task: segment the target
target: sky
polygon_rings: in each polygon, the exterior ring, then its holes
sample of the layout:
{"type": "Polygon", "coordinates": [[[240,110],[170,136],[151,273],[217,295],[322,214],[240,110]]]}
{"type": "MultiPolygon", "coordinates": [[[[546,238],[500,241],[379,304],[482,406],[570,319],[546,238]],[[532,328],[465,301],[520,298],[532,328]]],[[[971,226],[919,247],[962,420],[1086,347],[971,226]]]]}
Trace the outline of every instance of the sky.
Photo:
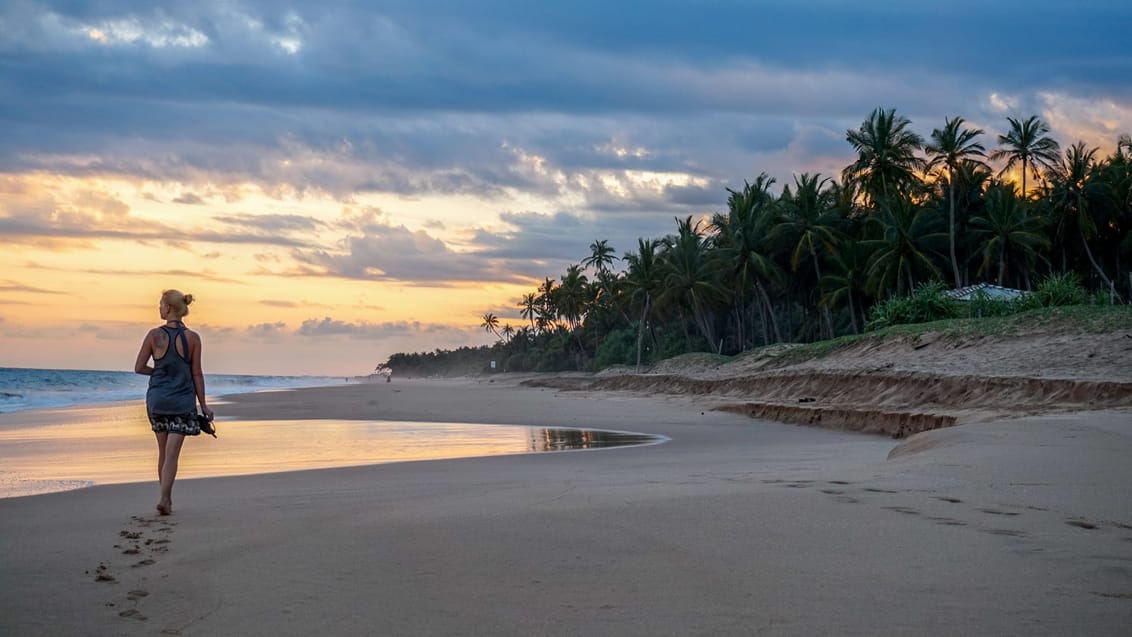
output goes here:
{"type": "Polygon", "coordinates": [[[728,192],[766,171],[780,187],[804,172],[835,176],[854,158],[845,136],[878,107],[897,109],[923,137],[957,114],[987,132],[981,140],[990,150],[1011,117],[1041,116],[1064,147],[1079,140],[1109,153],[1119,134],[1132,132],[1132,3],[1107,0],[902,2],[685,0],[532,2],[527,0],[116,1],[8,1],[0,9],[0,367],[130,370],[145,331],[157,324],[160,292],[173,287],[195,295],[186,323],[203,336],[205,373],[365,375],[391,354],[487,344],[496,338],[479,327],[487,311],[519,328],[519,297],[588,256],[593,241],[605,239],[621,256],[638,241],[674,232],[677,218],[723,212],[728,192]]]}

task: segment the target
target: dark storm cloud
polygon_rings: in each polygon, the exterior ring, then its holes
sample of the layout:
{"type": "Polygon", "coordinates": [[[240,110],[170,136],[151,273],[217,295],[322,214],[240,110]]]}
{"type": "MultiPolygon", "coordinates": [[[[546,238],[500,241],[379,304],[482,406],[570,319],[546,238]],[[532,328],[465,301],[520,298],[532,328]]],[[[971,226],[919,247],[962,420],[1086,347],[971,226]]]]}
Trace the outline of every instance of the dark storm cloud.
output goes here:
{"type": "MultiPolygon", "coordinates": [[[[478,189],[507,182],[498,141],[510,134],[514,114],[555,113],[567,120],[606,115],[610,133],[642,116],[657,119],[649,145],[676,147],[681,134],[664,120],[721,115],[786,119],[801,116],[863,117],[879,100],[912,113],[928,107],[940,87],[971,111],[979,91],[1071,87],[1084,93],[1128,95],[1130,58],[1124,42],[1132,11],[1124,2],[893,3],[688,1],[533,3],[512,0],[467,3],[425,2],[262,2],[147,3],[126,1],[12,4],[0,11],[0,116],[10,134],[0,142],[0,159],[9,166],[43,153],[101,152],[134,138],[137,153],[157,156],[163,143],[189,164],[239,170],[267,180],[263,167],[246,158],[280,147],[285,136],[316,149],[347,137],[357,158],[383,157],[409,167],[470,166],[496,166],[423,183],[377,182],[388,189],[478,189]],[[413,122],[423,115],[448,116],[433,128],[413,122]],[[1056,33],[1035,46],[1034,33],[1056,33]],[[229,153],[207,153],[222,144],[229,153]]],[[[756,150],[784,146],[784,129],[754,123],[699,142],[697,153],[725,143],[756,150]]],[[[567,142],[556,164],[584,163],[586,152],[567,142]]],[[[684,166],[683,158],[659,156],[653,165],[684,166]]],[[[540,145],[536,133],[519,131],[523,142],[540,145]]],[[[123,168],[142,168],[125,158],[123,168]]]]}

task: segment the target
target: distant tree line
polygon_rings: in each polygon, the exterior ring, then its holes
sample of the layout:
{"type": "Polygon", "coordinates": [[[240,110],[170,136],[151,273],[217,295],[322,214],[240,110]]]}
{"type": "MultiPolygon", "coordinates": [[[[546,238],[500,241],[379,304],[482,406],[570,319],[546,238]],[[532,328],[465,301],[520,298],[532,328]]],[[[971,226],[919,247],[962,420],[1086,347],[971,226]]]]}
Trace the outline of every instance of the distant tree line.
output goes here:
{"type": "Polygon", "coordinates": [[[1121,135],[1111,156],[1080,142],[1063,149],[1040,118],[1012,119],[992,150],[983,145],[983,130],[967,126],[962,117],[949,118],[925,140],[911,130],[910,120],[880,107],[846,136],[858,157],[835,178],[803,172],[775,194],[775,180],[763,173],[737,191],[728,189],[727,210],[702,220],[678,219],[674,234],[641,240],[620,258],[605,239],[592,242],[589,255],[520,299],[521,326],[502,325],[494,314],[483,315],[481,327],[499,337],[495,345],[431,354],[397,354],[388,361],[394,369],[483,370],[491,359],[499,371],[549,371],[597,369],[614,364],[645,364],[690,351],[732,354],[779,342],[810,342],[865,330],[876,307],[896,297],[910,297],[925,284],[935,282],[938,289],[984,282],[1031,291],[1039,281],[1070,276],[1086,293],[1110,303],[1125,303],[1132,294],[1132,137],[1121,135]]]}

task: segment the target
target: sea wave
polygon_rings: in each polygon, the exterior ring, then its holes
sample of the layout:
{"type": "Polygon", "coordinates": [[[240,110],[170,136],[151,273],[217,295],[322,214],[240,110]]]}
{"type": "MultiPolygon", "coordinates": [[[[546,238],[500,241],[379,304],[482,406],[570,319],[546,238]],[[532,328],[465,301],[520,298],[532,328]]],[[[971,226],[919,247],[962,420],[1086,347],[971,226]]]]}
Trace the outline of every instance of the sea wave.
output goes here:
{"type": "MultiPolygon", "coordinates": [[[[149,378],[130,372],[91,370],[65,370],[14,368],[0,368],[0,413],[144,399],[149,378]]],[[[205,383],[210,397],[223,395],[330,385],[342,382],[342,377],[215,374],[205,374],[205,383]]]]}

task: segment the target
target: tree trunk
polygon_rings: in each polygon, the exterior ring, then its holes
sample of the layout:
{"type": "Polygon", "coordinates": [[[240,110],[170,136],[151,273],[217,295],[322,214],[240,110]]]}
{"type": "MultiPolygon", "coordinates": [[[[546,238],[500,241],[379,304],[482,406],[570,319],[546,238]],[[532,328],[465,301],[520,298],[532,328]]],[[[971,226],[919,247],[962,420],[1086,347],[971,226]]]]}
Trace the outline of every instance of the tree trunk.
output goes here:
{"type": "Polygon", "coordinates": [[[1112,281],[1108,278],[1096,262],[1085,238],[1083,232],[1079,232],[1080,237],[1088,259],[1093,268],[1105,284],[1110,289],[1110,293],[1114,289],[1112,281]]]}
{"type": "Polygon", "coordinates": [[[858,323],[856,317],[853,300],[853,293],[851,287],[847,294],[851,324],[854,334],[859,334],[858,323]]]}
{"type": "Polygon", "coordinates": [[[817,278],[819,294],[819,311],[821,319],[824,323],[824,329],[829,338],[834,338],[831,314],[829,308],[820,304],[820,297],[821,275],[819,262],[811,240],[810,245],[810,253],[815,267],[815,271],[817,278]]]}
{"type": "Polygon", "coordinates": [[[956,288],[962,288],[962,280],[960,275],[956,253],[956,235],[954,177],[954,169],[950,169],[949,192],[950,205],[949,224],[950,254],[955,282],[956,288]]]}
{"type": "Polygon", "coordinates": [[[646,294],[646,299],[643,311],[641,317],[638,331],[636,363],[637,371],[640,372],[643,336],[651,299],[650,295],[646,294]]]}
{"type": "Polygon", "coordinates": [[[777,321],[774,315],[773,306],[765,289],[760,282],[756,283],[756,287],[762,298],[762,301],[765,305],[775,340],[775,342],[781,342],[782,340],[781,334],[777,324],[777,321]]]}

